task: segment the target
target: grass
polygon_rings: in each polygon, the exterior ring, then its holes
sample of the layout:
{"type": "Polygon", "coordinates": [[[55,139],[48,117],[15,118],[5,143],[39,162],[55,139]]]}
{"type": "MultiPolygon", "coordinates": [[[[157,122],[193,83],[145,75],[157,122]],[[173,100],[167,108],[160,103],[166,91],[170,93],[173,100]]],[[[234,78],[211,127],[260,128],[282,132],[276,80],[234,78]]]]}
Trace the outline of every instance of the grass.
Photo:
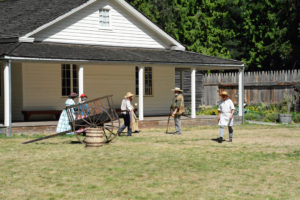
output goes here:
{"type": "Polygon", "coordinates": [[[274,127],[252,125],[236,126],[234,143],[226,143],[219,144],[211,140],[218,136],[218,127],[202,127],[186,128],[182,136],[164,134],[164,129],[149,129],[131,137],[119,137],[112,143],[97,149],[87,148],[80,144],[70,143],[76,138],[64,137],[54,138],[31,144],[24,145],[20,143],[37,136],[15,136],[11,138],[0,137],[0,188],[0,199],[31,199],[139,199],[178,199],[182,200],[201,199],[251,199],[255,200],[260,199],[299,199],[300,193],[300,128],[282,126],[274,127]]]}

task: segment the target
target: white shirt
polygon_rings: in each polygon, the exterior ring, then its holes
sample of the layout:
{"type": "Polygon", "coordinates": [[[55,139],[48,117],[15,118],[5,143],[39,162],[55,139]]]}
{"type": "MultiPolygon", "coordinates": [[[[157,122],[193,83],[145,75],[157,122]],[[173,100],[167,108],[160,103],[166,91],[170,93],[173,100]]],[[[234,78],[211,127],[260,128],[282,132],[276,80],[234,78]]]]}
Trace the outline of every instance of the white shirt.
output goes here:
{"type": "Polygon", "coordinates": [[[121,109],[122,113],[126,114],[124,112],[124,111],[128,111],[129,112],[133,110],[133,105],[132,107],[131,103],[129,99],[123,99],[121,105],[121,109]]]}
{"type": "Polygon", "coordinates": [[[233,119],[234,118],[230,119],[230,116],[232,112],[232,110],[236,110],[235,109],[233,102],[228,98],[225,100],[221,100],[218,107],[218,111],[221,112],[220,117],[219,124],[217,125],[226,126],[232,126],[233,124],[233,119]]]}

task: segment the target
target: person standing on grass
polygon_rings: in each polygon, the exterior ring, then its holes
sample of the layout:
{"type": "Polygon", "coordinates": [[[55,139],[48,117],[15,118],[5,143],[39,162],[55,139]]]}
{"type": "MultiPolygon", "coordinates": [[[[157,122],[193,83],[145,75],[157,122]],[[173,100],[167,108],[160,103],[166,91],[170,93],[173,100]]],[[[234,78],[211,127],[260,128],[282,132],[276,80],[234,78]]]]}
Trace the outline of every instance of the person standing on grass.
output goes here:
{"type": "Polygon", "coordinates": [[[175,97],[174,96],[173,102],[171,108],[173,110],[172,117],[174,117],[175,126],[176,130],[175,134],[179,134],[180,135],[182,133],[181,128],[181,115],[185,112],[184,103],[184,98],[182,94],[183,91],[179,88],[175,88],[171,90],[175,92],[174,93],[175,97]]]}
{"type": "Polygon", "coordinates": [[[132,120],[132,113],[134,109],[134,108],[131,103],[133,99],[133,95],[134,96],[131,92],[127,92],[122,101],[121,106],[121,113],[124,120],[124,124],[122,125],[118,131],[119,136],[127,126],[128,133],[127,131],[127,136],[131,136],[132,134],[131,122],[132,120]]]}
{"type": "Polygon", "coordinates": [[[225,129],[225,126],[228,126],[229,134],[229,142],[232,142],[233,136],[233,127],[232,129],[233,123],[233,117],[235,109],[234,105],[230,98],[229,97],[228,93],[225,91],[223,91],[220,96],[222,97],[222,99],[219,103],[218,108],[218,125],[220,126],[220,130],[219,135],[218,142],[221,143],[223,142],[224,133],[225,129]]]}
{"type": "MultiPolygon", "coordinates": [[[[70,125],[69,120],[68,118],[66,109],[63,109],[63,110],[60,116],[56,131],[58,133],[68,131],[72,129],[70,125]]],[[[67,97],[70,97],[66,100],[65,105],[66,107],[69,106],[75,105],[76,104],[74,100],[79,95],[76,93],[72,93],[67,97]]],[[[70,135],[75,133],[69,133],[70,135]]]]}

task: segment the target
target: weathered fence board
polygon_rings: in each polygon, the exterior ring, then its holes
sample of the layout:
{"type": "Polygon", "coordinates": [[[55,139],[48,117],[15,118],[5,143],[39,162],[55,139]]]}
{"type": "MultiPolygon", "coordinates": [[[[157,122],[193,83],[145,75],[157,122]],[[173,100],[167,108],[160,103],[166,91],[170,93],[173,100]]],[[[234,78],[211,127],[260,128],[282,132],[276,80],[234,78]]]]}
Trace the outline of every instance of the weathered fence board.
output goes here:
{"type": "MultiPolygon", "coordinates": [[[[279,104],[283,99],[287,95],[294,95],[294,86],[300,83],[300,70],[283,70],[281,71],[272,71],[250,72],[246,72],[244,77],[245,91],[245,97],[244,101],[248,104],[257,104],[261,103],[270,104],[279,104]]],[[[202,99],[203,104],[208,105],[216,105],[216,103],[219,99],[219,96],[217,95],[220,91],[227,90],[235,104],[239,103],[238,102],[238,73],[217,73],[205,74],[203,77],[203,81],[204,93],[202,99]]]]}
{"type": "MultiPolygon", "coordinates": [[[[295,70],[270,71],[252,72],[245,72],[244,78],[245,78],[244,82],[245,88],[244,102],[248,104],[258,104],[263,103],[268,105],[273,104],[279,104],[284,99],[285,95],[294,95],[300,93],[295,93],[294,87],[298,84],[300,84],[300,69],[295,70]]],[[[235,104],[238,104],[238,73],[233,72],[225,73],[217,73],[205,74],[199,71],[196,74],[196,106],[197,110],[201,105],[208,105],[215,106],[220,99],[219,93],[226,90],[235,104]]],[[[183,94],[185,98],[185,103],[186,107],[190,107],[191,103],[191,96],[190,92],[191,86],[191,72],[185,69],[176,69],[175,78],[175,86],[183,89],[183,94]]]]}

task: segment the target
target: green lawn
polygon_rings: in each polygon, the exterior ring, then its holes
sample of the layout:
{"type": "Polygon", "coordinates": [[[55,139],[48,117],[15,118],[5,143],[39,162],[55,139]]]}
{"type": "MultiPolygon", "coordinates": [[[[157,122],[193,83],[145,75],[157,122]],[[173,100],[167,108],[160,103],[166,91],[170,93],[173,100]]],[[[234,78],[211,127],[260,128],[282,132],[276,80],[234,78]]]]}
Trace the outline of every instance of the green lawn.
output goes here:
{"type": "MultiPolygon", "coordinates": [[[[84,145],[71,143],[76,138],[70,137],[59,137],[25,145],[20,143],[34,138],[34,136],[16,136],[12,138],[0,137],[0,199],[10,199],[17,200],[28,199],[32,200],[51,199],[160,199],[185,200],[198,199],[232,199],[236,200],[281,199],[287,200],[300,199],[300,128],[245,125],[236,127],[234,142],[218,144],[210,139],[218,136],[218,127],[197,127],[184,130],[184,135],[164,135],[164,129],[149,129],[130,137],[119,137],[112,143],[99,148],[85,148],[84,145]]],[[[226,132],[226,140],[229,133],[226,132]]]]}

